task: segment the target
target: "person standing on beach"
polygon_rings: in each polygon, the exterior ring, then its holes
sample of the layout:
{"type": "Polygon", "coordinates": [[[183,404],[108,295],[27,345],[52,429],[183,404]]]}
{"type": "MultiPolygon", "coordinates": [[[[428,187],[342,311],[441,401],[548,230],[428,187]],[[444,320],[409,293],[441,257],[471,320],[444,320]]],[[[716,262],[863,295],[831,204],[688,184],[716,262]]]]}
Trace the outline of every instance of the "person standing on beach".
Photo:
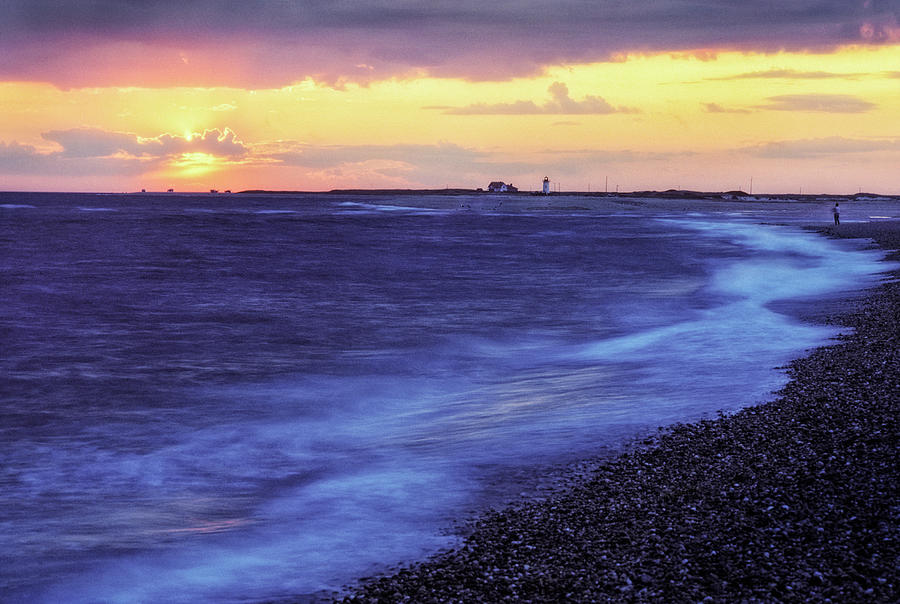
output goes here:
{"type": "Polygon", "coordinates": [[[836,226],[840,224],[840,211],[839,204],[840,203],[836,202],[832,210],[834,218],[834,225],[837,225],[836,226]]]}

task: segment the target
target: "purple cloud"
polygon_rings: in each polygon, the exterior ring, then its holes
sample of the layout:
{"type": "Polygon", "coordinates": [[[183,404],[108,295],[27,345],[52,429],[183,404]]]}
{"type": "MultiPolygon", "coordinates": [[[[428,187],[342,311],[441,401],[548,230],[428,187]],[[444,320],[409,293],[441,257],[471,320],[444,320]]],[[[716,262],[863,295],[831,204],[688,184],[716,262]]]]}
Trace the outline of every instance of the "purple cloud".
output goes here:
{"type": "Polygon", "coordinates": [[[205,153],[230,159],[246,158],[251,151],[236,137],[234,132],[227,128],[223,131],[217,129],[207,130],[188,138],[166,134],[151,138],[144,138],[131,134],[107,131],[91,128],[50,131],[42,134],[43,138],[60,146],[60,150],[48,152],[14,142],[6,143],[0,142],[0,174],[50,174],[77,177],[92,175],[135,175],[156,169],[184,153],[205,153]]]}
{"type": "Polygon", "coordinates": [[[463,107],[446,110],[445,113],[459,115],[572,115],[605,114],[620,112],[635,112],[635,110],[624,107],[616,108],[600,97],[589,95],[580,101],[575,100],[570,97],[567,86],[560,82],[554,82],[548,89],[552,98],[543,104],[538,105],[532,101],[517,101],[510,103],[490,104],[478,103],[463,107]]]}
{"type": "Polygon", "coordinates": [[[9,170],[26,167],[34,160],[34,158],[40,155],[34,147],[29,145],[22,145],[18,143],[8,143],[0,142],[0,166],[9,170]]]}
{"type": "Polygon", "coordinates": [[[742,114],[747,114],[752,112],[748,109],[740,108],[727,108],[715,103],[709,102],[711,103],[704,103],[704,108],[707,113],[719,113],[742,114]]]}
{"type": "Polygon", "coordinates": [[[842,113],[863,113],[878,107],[873,103],[850,95],[836,94],[797,94],[793,95],[782,95],[769,97],[766,104],[759,107],[760,109],[780,111],[811,112],[842,113]]]}
{"type": "Polygon", "coordinates": [[[107,157],[122,153],[134,157],[163,157],[193,152],[202,152],[225,157],[233,157],[245,155],[248,151],[244,145],[229,128],[207,130],[189,138],[165,134],[152,138],[143,138],[132,134],[113,132],[90,128],[80,128],[67,130],[46,132],[41,135],[46,140],[55,142],[63,147],[61,156],[82,158],[97,157],[107,157]]]}
{"type": "Polygon", "coordinates": [[[834,155],[880,152],[895,152],[900,151],[900,139],[852,139],[836,136],[821,138],[771,142],[743,149],[743,151],[759,157],[772,158],[813,158],[834,155]]]}
{"type": "Polygon", "coordinates": [[[78,157],[66,156],[63,152],[44,153],[29,145],[23,145],[16,143],[0,143],[0,173],[15,175],[40,175],[44,177],[48,174],[70,176],[76,178],[91,175],[131,175],[138,174],[147,169],[147,162],[132,158],[114,157],[78,157]]]}
{"type": "Polygon", "coordinates": [[[275,86],[311,77],[338,85],[347,81],[363,82],[423,72],[438,76],[501,80],[540,72],[546,65],[605,60],[626,52],[717,50],[827,50],[841,44],[897,44],[900,1],[797,0],[790,2],[770,0],[661,0],[645,2],[562,0],[550,4],[528,0],[439,0],[425,4],[408,0],[372,0],[365,2],[232,2],[224,0],[130,2],[111,0],[10,0],[0,3],[0,79],[44,80],[63,86],[115,84],[169,85],[173,84],[275,86]]]}
{"type": "Polygon", "coordinates": [[[819,71],[801,71],[789,69],[771,70],[745,73],[729,76],[710,78],[706,79],[710,81],[721,81],[751,79],[854,79],[870,75],[863,73],[843,73],[819,71]]]}

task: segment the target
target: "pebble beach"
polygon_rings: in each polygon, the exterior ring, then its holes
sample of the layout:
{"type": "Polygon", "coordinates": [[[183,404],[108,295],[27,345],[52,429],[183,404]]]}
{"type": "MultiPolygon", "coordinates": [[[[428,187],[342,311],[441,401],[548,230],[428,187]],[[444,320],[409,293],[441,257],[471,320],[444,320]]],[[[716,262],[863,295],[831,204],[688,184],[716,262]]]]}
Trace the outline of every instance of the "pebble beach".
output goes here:
{"type": "MultiPolygon", "coordinates": [[[[900,401],[900,282],[887,282],[848,303],[827,320],[848,328],[838,340],[787,366],[791,380],[772,401],[712,419],[665,427],[575,481],[573,486],[547,498],[529,500],[481,515],[459,548],[354,587],[341,597],[347,602],[900,602],[900,473],[897,462],[900,401]]],[[[826,236],[870,239],[900,259],[900,221],[879,221],[815,228],[826,236]]]]}

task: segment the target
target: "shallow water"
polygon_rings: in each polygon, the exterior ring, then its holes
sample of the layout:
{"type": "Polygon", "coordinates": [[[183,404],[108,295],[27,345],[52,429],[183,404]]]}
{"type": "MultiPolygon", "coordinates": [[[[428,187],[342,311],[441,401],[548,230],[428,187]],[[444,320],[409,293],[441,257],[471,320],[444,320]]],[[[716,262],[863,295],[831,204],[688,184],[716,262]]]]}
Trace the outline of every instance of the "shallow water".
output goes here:
{"type": "Polygon", "coordinates": [[[0,473],[0,593],[11,602],[202,602],[245,601],[334,589],[385,564],[415,559],[455,542],[447,530],[462,511],[483,505],[496,477],[585,457],[657,425],[687,420],[767,399],[785,380],[778,366],[836,335],[834,328],[805,324],[771,309],[791,298],[833,295],[876,282],[881,255],[855,242],[826,240],[789,226],[760,226],[761,216],[710,211],[690,214],[596,202],[585,210],[496,197],[298,197],[0,194],[0,334],[2,338],[0,473]]]}

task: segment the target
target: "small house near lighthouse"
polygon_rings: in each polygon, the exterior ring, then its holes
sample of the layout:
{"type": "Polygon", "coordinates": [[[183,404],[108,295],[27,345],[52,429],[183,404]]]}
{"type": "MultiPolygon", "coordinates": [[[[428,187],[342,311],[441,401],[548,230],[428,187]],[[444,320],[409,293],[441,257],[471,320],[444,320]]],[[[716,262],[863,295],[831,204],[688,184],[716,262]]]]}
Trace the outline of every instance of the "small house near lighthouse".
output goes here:
{"type": "Polygon", "coordinates": [[[488,186],[488,192],[518,192],[518,188],[510,184],[505,183],[501,181],[493,181],[488,186]]]}

